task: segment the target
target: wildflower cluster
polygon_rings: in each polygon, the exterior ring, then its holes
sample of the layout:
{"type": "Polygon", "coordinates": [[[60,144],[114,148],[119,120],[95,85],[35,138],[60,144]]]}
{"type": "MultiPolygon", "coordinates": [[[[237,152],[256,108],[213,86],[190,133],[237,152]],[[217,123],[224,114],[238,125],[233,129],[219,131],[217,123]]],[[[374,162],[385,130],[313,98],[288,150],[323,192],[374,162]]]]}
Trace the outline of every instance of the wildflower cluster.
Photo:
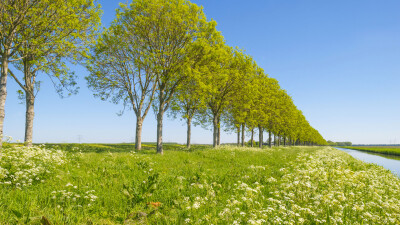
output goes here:
{"type": "MultiPolygon", "coordinates": [[[[149,154],[104,152],[100,153],[68,153],[68,157],[54,150],[47,150],[39,156],[28,157],[23,154],[34,155],[31,149],[22,148],[27,152],[18,152],[18,157],[15,149],[4,149],[1,162],[0,177],[0,195],[3,196],[0,206],[0,224],[15,224],[24,223],[27,218],[40,218],[44,215],[49,215],[52,224],[87,224],[89,219],[95,224],[114,223],[139,224],[156,224],[168,221],[172,224],[400,224],[400,179],[384,168],[357,160],[345,153],[329,147],[301,147],[262,149],[223,147],[216,150],[212,149],[205,151],[171,151],[162,157],[153,157],[149,154]],[[9,174],[15,175],[16,167],[8,156],[13,155],[18,168],[36,168],[40,166],[58,176],[47,176],[47,173],[36,173],[40,180],[47,180],[46,184],[22,191],[10,191],[10,185],[4,185],[10,178],[9,174]],[[33,208],[45,210],[25,210],[26,203],[32,204],[33,208]],[[31,197],[37,194],[43,200],[39,201],[31,197]],[[17,160],[28,159],[24,164],[17,160]]],[[[36,152],[45,151],[39,148],[36,152]]]]}
{"type": "Polygon", "coordinates": [[[205,176],[201,182],[189,184],[185,190],[184,186],[191,179],[181,176],[177,177],[177,189],[186,195],[174,201],[177,207],[185,217],[183,222],[189,224],[206,224],[224,222],[230,224],[346,224],[351,220],[351,224],[400,224],[400,179],[381,167],[355,160],[345,153],[331,148],[324,148],[314,151],[302,151],[298,153],[296,159],[285,164],[274,176],[268,175],[268,165],[249,165],[245,176],[236,176],[240,179],[232,185],[227,182],[223,185],[207,181],[210,177],[205,176]],[[262,177],[259,182],[254,182],[255,177],[262,177]]]}
{"type": "Polygon", "coordinates": [[[250,185],[239,180],[234,186],[233,193],[225,206],[218,214],[219,220],[228,221],[234,219],[231,224],[239,224],[243,223],[256,224],[260,224],[266,222],[263,218],[264,211],[262,207],[262,203],[265,197],[263,196],[262,189],[265,187],[257,182],[250,185]]]}
{"type": "Polygon", "coordinates": [[[87,186],[82,188],[78,188],[79,187],[70,183],[69,183],[65,185],[65,189],[51,192],[51,197],[53,205],[58,209],[62,211],[66,209],[67,208],[77,209],[81,209],[85,207],[91,207],[98,197],[95,194],[94,196],[95,190],[87,190],[88,188],[87,186]]]}
{"type": "Polygon", "coordinates": [[[51,173],[55,167],[67,163],[67,158],[65,153],[59,150],[47,149],[43,146],[26,147],[22,146],[12,146],[5,148],[3,148],[0,154],[0,185],[14,185],[18,188],[32,185],[32,184],[45,181],[47,175],[51,173]]]}
{"type": "Polygon", "coordinates": [[[299,154],[298,159],[290,163],[290,167],[284,175],[276,182],[274,178],[268,180],[275,191],[269,193],[267,213],[270,222],[295,223],[319,223],[342,224],[349,220],[353,224],[400,224],[400,180],[394,175],[381,167],[356,160],[341,151],[325,148],[312,154],[308,153],[299,154]]]}

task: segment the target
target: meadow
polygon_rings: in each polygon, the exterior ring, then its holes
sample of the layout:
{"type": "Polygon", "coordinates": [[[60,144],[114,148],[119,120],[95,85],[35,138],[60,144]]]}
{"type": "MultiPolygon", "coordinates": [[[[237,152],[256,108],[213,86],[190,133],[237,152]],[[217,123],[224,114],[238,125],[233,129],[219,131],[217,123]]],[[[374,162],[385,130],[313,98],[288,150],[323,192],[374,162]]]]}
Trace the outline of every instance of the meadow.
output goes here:
{"type": "Polygon", "coordinates": [[[345,146],[340,148],[345,148],[350,149],[364,151],[368,152],[372,152],[381,154],[392,155],[400,156],[400,147],[398,146],[345,146]]]}
{"type": "Polygon", "coordinates": [[[57,145],[38,145],[31,148],[7,144],[2,151],[0,163],[0,224],[36,224],[49,222],[53,224],[400,224],[400,179],[384,168],[357,160],[345,153],[330,147],[278,147],[261,149],[245,147],[224,146],[214,149],[209,146],[195,146],[189,150],[180,145],[175,144],[165,145],[165,155],[157,155],[153,144],[144,144],[144,150],[138,152],[130,151],[134,148],[131,144],[111,145],[87,145],[83,144],[57,145]]]}

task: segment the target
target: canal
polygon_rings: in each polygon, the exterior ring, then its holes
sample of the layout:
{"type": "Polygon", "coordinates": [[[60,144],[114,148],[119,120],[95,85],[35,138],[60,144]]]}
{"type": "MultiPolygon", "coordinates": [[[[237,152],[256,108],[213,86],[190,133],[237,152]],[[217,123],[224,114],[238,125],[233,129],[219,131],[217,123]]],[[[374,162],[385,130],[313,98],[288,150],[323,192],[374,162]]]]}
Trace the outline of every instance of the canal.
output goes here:
{"type": "Polygon", "coordinates": [[[376,154],[362,151],[347,149],[336,147],[336,148],[349,154],[355,158],[369,163],[373,163],[381,166],[391,171],[395,174],[399,176],[400,176],[400,156],[391,156],[379,154],[376,154]]]}

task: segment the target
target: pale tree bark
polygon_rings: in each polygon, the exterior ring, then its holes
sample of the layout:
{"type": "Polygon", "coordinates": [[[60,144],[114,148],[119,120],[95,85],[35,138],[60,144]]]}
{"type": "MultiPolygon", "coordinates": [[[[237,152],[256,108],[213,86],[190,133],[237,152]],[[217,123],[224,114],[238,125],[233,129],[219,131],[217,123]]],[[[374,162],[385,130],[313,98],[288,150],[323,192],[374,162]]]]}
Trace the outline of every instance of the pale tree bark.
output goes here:
{"type": "Polygon", "coordinates": [[[254,133],[254,128],[252,128],[251,131],[251,147],[253,147],[254,133]]]}
{"type": "Polygon", "coordinates": [[[217,147],[218,143],[218,120],[216,116],[214,116],[213,121],[213,146],[214,148],[217,147]]]}
{"type": "Polygon", "coordinates": [[[35,94],[34,96],[35,89],[34,87],[36,78],[35,74],[36,73],[31,71],[31,65],[29,62],[30,58],[25,58],[24,60],[23,58],[24,70],[24,77],[25,85],[23,85],[18,81],[13,73],[9,71],[11,75],[16,81],[24,90],[25,94],[26,106],[26,110],[25,133],[25,137],[24,142],[27,147],[31,147],[32,146],[33,138],[33,128],[34,112],[35,94]]]}
{"type": "Polygon", "coordinates": [[[34,106],[35,98],[32,92],[26,92],[26,116],[25,133],[25,137],[24,141],[26,146],[29,147],[33,146],[32,145],[33,139],[33,130],[34,110],[34,106]]]}
{"type": "Polygon", "coordinates": [[[191,146],[191,122],[192,118],[188,117],[187,120],[187,148],[190,148],[191,146]]]}
{"type": "Polygon", "coordinates": [[[160,109],[157,115],[157,153],[159,154],[163,154],[162,136],[163,124],[163,118],[164,110],[160,108],[160,109]]]}
{"type": "Polygon", "coordinates": [[[262,148],[263,148],[263,129],[260,125],[258,128],[259,128],[259,147],[262,148]]]}
{"type": "MultiPolygon", "coordinates": [[[[155,93],[156,87],[155,83],[151,84],[151,78],[147,75],[144,80],[144,84],[142,84],[142,79],[139,79],[141,84],[140,87],[141,90],[138,92],[142,93],[142,94],[139,100],[136,87],[130,85],[135,82],[130,80],[129,76],[127,79],[130,81],[127,89],[128,91],[130,100],[136,115],[136,122],[135,145],[135,150],[140,151],[142,147],[142,129],[144,120],[148,113],[151,105],[151,103],[155,93]],[[150,99],[146,106],[146,103],[145,105],[146,93],[150,91],[149,97],[150,99]],[[141,111],[144,109],[144,112],[141,111]]],[[[139,74],[140,77],[140,71],[139,74]]]]}
{"type": "Polygon", "coordinates": [[[143,121],[145,119],[139,116],[137,116],[137,120],[136,125],[135,148],[137,150],[141,150],[142,147],[141,138],[142,131],[143,121]]]}
{"type": "Polygon", "coordinates": [[[3,54],[2,58],[1,67],[0,86],[0,148],[1,150],[3,139],[3,130],[5,114],[5,104],[7,93],[6,85],[7,83],[8,62],[8,55],[9,51],[7,51],[3,54]]]}
{"type": "MultiPolygon", "coordinates": [[[[131,103],[134,109],[136,116],[137,121],[136,123],[135,144],[135,149],[139,151],[141,150],[142,146],[142,130],[143,124],[145,117],[146,117],[151,105],[151,100],[150,101],[147,105],[148,106],[144,106],[145,97],[145,95],[142,95],[138,105],[136,107],[134,99],[135,98],[131,97],[131,103]],[[144,108],[144,112],[142,115],[142,111],[143,107],[146,107],[144,108]]],[[[153,98],[155,91],[155,85],[152,86],[151,92],[150,99],[154,99],[153,98]]],[[[147,89],[147,87],[148,83],[146,83],[144,88],[142,88],[142,92],[147,89]]],[[[133,93],[130,92],[128,95],[133,96],[133,93]]]]}
{"type": "MultiPolygon", "coordinates": [[[[175,90],[175,88],[174,88],[166,93],[165,84],[159,81],[158,79],[159,84],[158,85],[159,90],[158,97],[159,102],[158,106],[157,121],[157,153],[162,155],[163,153],[162,133],[163,127],[163,116],[165,112],[169,107],[172,96],[173,97],[175,90]]],[[[178,83],[174,84],[178,85],[179,81],[178,83]]]]}
{"type": "Polygon", "coordinates": [[[269,143],[270,144],[268,144],[271,149],[272,147],[272,138],[271,131],[269,131],[269,141],[268,139],[269,143]]]}
{"type": "Polygon", "coordinates": [[[240,127],[241,126],[237,127],[237,145],[239,148],[240,144],[240,129],[241,131],[240,127]]]}
{"type": "Polygon", "coordinates": [[[243,122],[242,127],[242,135],[241,146],[244,147],[245,137],[245,125],[243,122]]]}
{"type": "Polygon", "coordinates": [[[221,136],[221,129],[220,118],[218,118],[218,133],[217,142],[217,146],[220,146],[221,136]]]}
{"type": "MultiPolygon", "coordinates": [[[[188,77],[181,77],[181,78],[174,82],[174,84],[168,89],[167,87],[168,85],[160,79],[157,79],[157,83],[158,93],[157,97],[158,99],[158,103],[157,124],[157,153],[159,154],[163,154],[162,134],[163,126],[163,118],[164,114],[170,106],[172,98],[173,98],[177,89],[177,87],[188,77]]],[[[166,74],[163,75],[166,76],[166,74]]]]}

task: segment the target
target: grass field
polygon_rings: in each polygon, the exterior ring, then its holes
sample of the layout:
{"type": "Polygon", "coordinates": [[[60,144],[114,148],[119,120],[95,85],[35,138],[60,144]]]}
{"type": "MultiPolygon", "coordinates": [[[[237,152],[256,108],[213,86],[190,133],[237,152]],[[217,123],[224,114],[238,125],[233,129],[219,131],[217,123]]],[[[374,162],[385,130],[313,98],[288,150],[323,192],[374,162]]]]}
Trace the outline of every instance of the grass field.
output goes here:
{"type": "Polygon", "coordinates": [[[400,156],[400,147],[398,146],[346,146],[340,148],[345,148],[350,149],[363,151],[372,152],[383,154],[400,156]]]}
{"type": "Polygon", "coordinates": [[[0,162],[0,224],[38,224],[42,220],[47,220],[53,224],[316,224],[320,223],[337,224],[400,224],[400,179],[388,171],[381,167],[356,160],[345,153],[330,147],[300,147],[264,149],[224,146],[218,149],[212,149],[207,146],[196,146],[189,151],[178,145],[167,145],[165,155],[157,155],[153,145],[145,145],[145,150],[137,153],[131,151],[132,145],[97,145],[51,146],[65,150],[52,149],[50,145],[31,148],[8,146],[3,151],[0,162]]]}

